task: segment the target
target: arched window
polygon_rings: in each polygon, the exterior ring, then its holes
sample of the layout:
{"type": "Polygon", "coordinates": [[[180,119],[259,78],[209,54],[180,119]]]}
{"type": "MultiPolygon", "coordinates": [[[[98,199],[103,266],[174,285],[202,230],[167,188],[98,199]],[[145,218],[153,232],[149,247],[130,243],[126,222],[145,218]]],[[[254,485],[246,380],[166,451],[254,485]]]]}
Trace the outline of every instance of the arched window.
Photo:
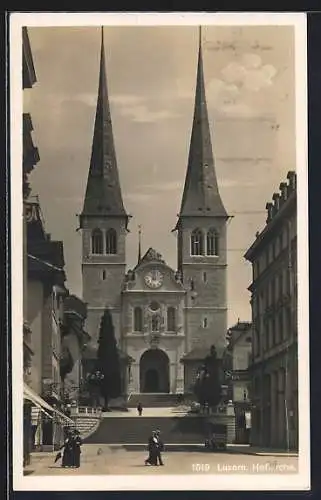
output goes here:
{"type": "Polygon", "coordinates": [[[170,332],[174,332],[176,329],[176,312],[174,307],[169,307],[167,310],[167,330],[170,332]]]}
{"type": "Polygon", "coordinates": [[[110,228],[106,233],[106,254],[116,254],[117,252],[117,234],[115,230],[116,229],[110,228]]]}
{"type": "Polygon", "coordinates": [[[191,237],[191,255],[203,255],[203,246],[204,248],[203,234],[201,230],[200,229],[196,229],[192,232],[191,237]]]}
{"type": "Polygon", "coordinates": [[[203,322],[202,324],[203,328],[207,328],[208,326],[208,320],[206,316],[204,319],[203,317],[203,322]]]}
{"type": "Polygon", "coordinates": [[[207,255],[212,256],[217,256],[219,251],[218,246],[218,240],[219,240],[217,231],[215,229],[211,228],[207,233],[207,255]]]}
{"type": "Polygon", "coordinates": [[[92,246],[92,253],[95,254],[102,254],[103,252],[103,238],[102,231],[99,229],[94,229],[92,232],[91,238],[92,246]]]}
{"type": "Polygon", "coordinates": [[[143,329],[143,320],[142,309],[139,307],[135,307],[134,312],[134,331],[137,332],[141,332],[143,329]]]}

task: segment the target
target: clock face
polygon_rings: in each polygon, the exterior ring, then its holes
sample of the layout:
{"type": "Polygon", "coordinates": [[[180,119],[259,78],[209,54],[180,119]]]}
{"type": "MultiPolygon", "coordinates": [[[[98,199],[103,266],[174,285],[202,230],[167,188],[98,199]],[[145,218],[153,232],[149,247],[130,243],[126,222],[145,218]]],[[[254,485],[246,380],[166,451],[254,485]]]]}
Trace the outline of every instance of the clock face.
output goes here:
{"type": "Polygon", "coordinates": [[[146,274],[144,278],[145,280],[146,285],[151,288],[158,288],[162,285],[163,281],[163,277],[162,273],[158,270],[152,270],[146,274]]]}

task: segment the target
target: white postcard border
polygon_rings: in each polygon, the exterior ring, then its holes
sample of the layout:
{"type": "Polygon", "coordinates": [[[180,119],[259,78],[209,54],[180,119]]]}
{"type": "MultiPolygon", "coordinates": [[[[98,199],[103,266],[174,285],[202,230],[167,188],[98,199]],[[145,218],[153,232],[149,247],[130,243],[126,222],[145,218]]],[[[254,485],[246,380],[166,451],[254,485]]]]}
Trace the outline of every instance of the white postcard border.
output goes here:
{"type": "Polygon", "coordinates": [[[310,486],[310,447],[309,348],[309,321],[308,232],[307,116],[307,60],[306,15],[299,13],[213,13],[111,13],[12,13],[10,17],[10,85],[11,107],[10,111],[11,129],[11,243],[12,273],[11,287],[12,309],[12,359],[13,453],[13,489],[18,490],[66,491],[149,490],[308,490],[310,486]],[[162,475],[160,481],[158,475],[144,476],[137,475],[79,476],[73,477],[23,476],[22,460],[23,440],[23,412],[22,408],[23,392],[22,330],[23,318],[23,284],[22,219],[23,215],[21,162],[22,156],[22,70],[21,66],[22,26],[99,26],[103,24],[116,26],[171,25],[175,26],[190,25],[293,25],[295,30],[296,104],[296,130],[297,144],[296,153],[297,167],[298,217],[298,325],[299,381],[299,474],[286,475],[266,474],[247,475],[219,474],[162,475]]]}

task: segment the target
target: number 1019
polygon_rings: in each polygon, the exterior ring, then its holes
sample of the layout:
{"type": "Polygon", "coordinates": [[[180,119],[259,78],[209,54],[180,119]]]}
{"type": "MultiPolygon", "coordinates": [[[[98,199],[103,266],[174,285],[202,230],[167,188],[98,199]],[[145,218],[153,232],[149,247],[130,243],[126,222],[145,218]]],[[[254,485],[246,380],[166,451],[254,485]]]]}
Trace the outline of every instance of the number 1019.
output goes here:
{"type": "Polygon", "coordinates": [[[202,463],[194,463],[193,465],[192,463],[192,468],[193,472],[208,472],[210,469],[210,464],[202,463]]]}

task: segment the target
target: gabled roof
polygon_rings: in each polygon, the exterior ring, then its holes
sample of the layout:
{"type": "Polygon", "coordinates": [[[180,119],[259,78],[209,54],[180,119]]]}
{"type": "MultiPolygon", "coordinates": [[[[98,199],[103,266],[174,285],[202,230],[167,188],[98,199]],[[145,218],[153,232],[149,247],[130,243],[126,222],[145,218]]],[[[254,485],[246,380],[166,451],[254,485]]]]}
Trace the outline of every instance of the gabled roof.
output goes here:
{"type": "Polygon", "coordinates": [[[151,247],[150,247],[143,256],[138,263],[136,267],[146,262],[159,262],[163,264],[167,264],[166,263],[161,254],[151,247]]]}
{"type": "Polygon", "coordinates": [[[127,218],[127,215],[123,203],[120,185],[114,141],[107,85],[103,32],[102,30],[99,81],[98,93],[90,166],[83,209],[81,216],[121,216],[127,218]]]}

